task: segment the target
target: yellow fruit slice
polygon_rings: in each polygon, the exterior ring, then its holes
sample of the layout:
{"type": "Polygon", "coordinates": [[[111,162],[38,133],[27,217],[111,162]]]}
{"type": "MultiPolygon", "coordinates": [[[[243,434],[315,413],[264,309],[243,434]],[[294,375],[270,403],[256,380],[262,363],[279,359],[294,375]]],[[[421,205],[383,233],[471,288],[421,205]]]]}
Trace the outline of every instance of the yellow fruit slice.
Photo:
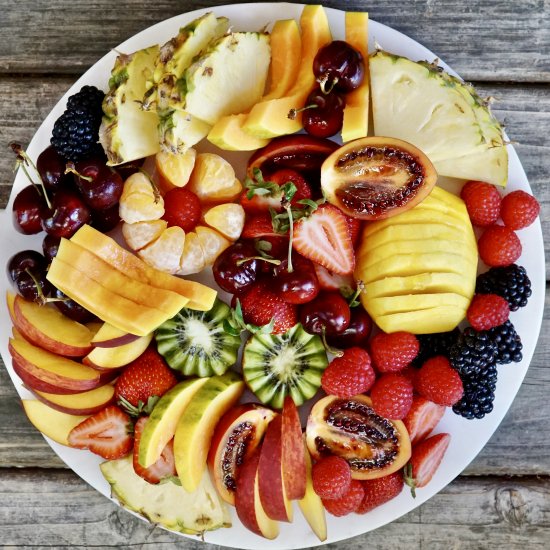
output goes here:
{"type": "Polygon", "coordinates": [[[173,274],[177,272],[179,268],[180,260],[183,251],[185,239],[185,232],[179,226],[172,226],[163,231],[159,238],[145,247],[138,251],[138,256],[148,263],[151,266],[158,270],[173,274]]]}
{"type": "Polygon", "coordinates": [[[363,82],[359,87],[346,95],[346,104],[344,110],[343,124],[341,133],[343,142],[345,142],[367,136],[368,132],[369,118],[369,97],[370,93],[368,67],[368,23],[369,17],[367,12],[346,12],[345,17],[345,33],[346,41],[354,48],[361,53],[365,67],[365,74],[363,82]]]}
{"type": "Polygon", "coordinates": [[[234,241],[238,239],[244,226],[245,218],[245,212],[243,208],[240,204],[230,203],[227,203],[211,207],[204,215],[204,220],[206,224],[215,229],[230,240],[234,241]]]}
{"type": "Polygon", "coordinates": [[[284,97],[257,103],[251,110],[243,129],[255,137],[268,138],[298,132],[302,127],[300,112],[293,120],[288,118],[289,110],[303,107],[308,95],[315,84],[315,78],[312,68],[313,60],[319,49],[330,42],[332,38],[328,21],[324,8],[320,5],[306,5],[303,10],[300,20],[302,36],[301,65],[294,84],[284,97]]]}
{"type": "Polygon", "coordinates": [[[406,331],[415,334],[426,334],[452,331],[464,318],[466,312],[453,306],[439,306],[436,307],[415,311],[385,315],[377,318],[376,323],[384,332],[391,333],[401,331],[406,331]]]}
{"type": "Polygon", "coordinates": [[[126,242],[131,249],[136,251],[141,249],[149,244],[159,238],[162,233],[167,227],[167,222],[164,220],[152,220],[150,221],[146,221],[134,223],[128,223],[124,222],[122,225],[122,233],[126,242]]]}
{"type": "Polygon", "coordinates": [[[198,196],[201,202],[228,202],[233,200],[239,195],[242,190],[242,186],[239,181],[235,178],[235,173],[233,168],[229,162],[220,156],[212,153],[204,153],[197,155],[194,168],[187,187],[198,196]]]}
{"type": "Polygon", "coordinates": [[[369,283],[365,285],[365,293],[369,301],[373,298],[388,296],[399,296],[409,294],[445,293],[453,292],[471,300],[475,287],[475,280],[455,273],[443,273],[425,273],[404,277],[388,277],[369,283]]]}
{"type": "Polygon", "coordinates": [[[128,223],[133,223],[160,219],[164,213],[164,203],[162,197],[156,193],[151,182],[147,176],[140,172],[136,172],[126,180],[119,203],[119,214],[122,220],[128,223]]]}
{"type": "Polygon", "coordinates": [[[194,229],[197,234],[199,243],[204,254],[205,262],[206,265],[212,265],[217,257],[232,243],[219,233],[213,229],[203,226],[198,226],[194,229]]]}
{"type": "Polygon", "coordinates": [[[163,191],[166,192],[175,187],[184,187],[188,182],[195,164],[196,156],[196,150],[192,148],[188,148],[185,152],[176,154],[165,152],[159,152],[155,157],[155,164],[157,173],[159,177],[159,184],[163,191]]]}
{"type": "Polygon", "coordinates": [[[382,316],[391,314],[418,311],[443,306],[451,306],[462,311],[464,316],[471,300],[452,292],[450,293],[443,293],[412,295],[391,296],[374,298],[369,299],[367,303],[366,308],[369,314],[377,319],[382,316]]]}
{"type": "Polygon", "coordinates": [[[182,275],[186,275],[200,272],[206,265],[205,255],[196,232],[193,231],[186,234],[184,247],[180,262],[179,268],[177,274],[182,275]]]}

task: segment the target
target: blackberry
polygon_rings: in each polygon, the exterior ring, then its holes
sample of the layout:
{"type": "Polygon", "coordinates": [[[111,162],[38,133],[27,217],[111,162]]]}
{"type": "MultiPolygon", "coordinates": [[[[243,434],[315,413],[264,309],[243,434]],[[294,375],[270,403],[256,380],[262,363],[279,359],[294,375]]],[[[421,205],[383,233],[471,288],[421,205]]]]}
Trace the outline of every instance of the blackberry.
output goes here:
{"type": "Polygon", "coordinates": [[[496,363],[498,352],[497,346],[486,331],[477,332],[471,327],[467,327],[462,334],[459,335],[456,342],[450,349],[449,358],[452,366],[462,376],[468,376],[477,375],[488,367],[496,363]]]}
{"type": "Polygon", "coordinates": [[[452,408],[454,413],[469,419],[482,418],[493,410],[493,402],[495,397],[495,393],[497,378],[497,369],[495,363],[483,369],[476,374],[471,376],[461,376],[463,382],[464,390],[463,396],[452,408]]]}
{"type": "Polygon", "coordinates": [[[487,331],[488,335],[497,346],[497,363],[502,364],[507,364],[513,362],[520,362],[522,359],[522,343],[520,337],[517,333],[513,324],[508,320],[503,324],[487,331]]]}
{"type": "Polygon", "coordinates": [[[104,93],[92,86],[84,86],[80,91],[69,98],[65,112],[55,122],[52,134],[51,143],[57,152],[66,160],[75,161],[90,157],[102,151],[98,142],[102,113],[101,109],[104,93]]]}
{"type": "Polygon", "coordinates": [[[420,368],[425,361],[435,356],[442,355],[449,358],[450,354],[450,350],[460,334],[460,330],[457,328],[452,331],[440,333],[416,335],[420,345],[419,352],[412,365],[420,368]]]}
{"type": "Polygon", "coordinates": [[[527,304],[528,300],[532,293],[530,280],[524,267],[514,264],[504,267],[493,267],[485,273],[478,276],[476,284],[476,292],[482,294],[494,293],[504,298],[508,301],[511,311],[515,311],[527,304]]]}

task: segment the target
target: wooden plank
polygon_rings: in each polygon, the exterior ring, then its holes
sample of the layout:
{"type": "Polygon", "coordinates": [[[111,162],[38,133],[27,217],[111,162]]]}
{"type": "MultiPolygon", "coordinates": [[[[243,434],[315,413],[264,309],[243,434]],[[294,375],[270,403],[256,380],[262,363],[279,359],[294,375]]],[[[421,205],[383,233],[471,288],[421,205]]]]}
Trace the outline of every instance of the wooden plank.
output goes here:
{"type": "MultiPolygon", "coordinates": [[[[369,9],[372,19],[390,26],[419,41],[449,63],[468,80],[550,82],[550,12],[543,0],[524,0],[518,10],[518,5],[507,0],[483,0],[474,4],[454,0],[402,2],[398,0],[365,4],[364,2],[328,0],[326,6],[349,10],[369,9]]],[[[174,2],[170,0],[159,0],[155,2],[120,0],[115,3],[105,0],[50,0],[46,2],[23,0],[17,3],[5,2],[2,11],[3,43],[0,54],[0,71],[6,73],[81,73],[112,48],[139,31],[157,22],[196,8],[225,4],[226,0],[174,2]]]]}
{"type": "MultiPolygon", "coordinates": [[[[509,479],[481,477],[477,478],[459,478],[444,490],[422,506],[389,525],[339,544],[347,550],[357,550],[369,547],[379,550],[400,548],[423,549],[465,548],[544,548],[550,538],[550,485],[547,478],[513,478],[509,479]]],[[[30,470],[0,470],[0,539],[5,547],[12,545],[20,549],[24,546],[66,548],[99,546],[132,548],[152,545],[156,548],[171,549],[176,544],[191,550],[200,550],[206,548],[201,543],[185,539],[137,519],[106,499],[70,472],[30,470]]]]}
{"type": "MultiPolygon", "coordinates": [[[[550,374],[547,367],[547,358],[550,352],[550,294],[546,299],[545,316],[540,339],[532,362],[520,391],[504,420],[486,446],[465,471],[463,475],[544,475],[550,473],[550,424],[548,420],[548,389],[550,385],[550,374]]],[[[7,467],[65,467],[26,418],[14,388],[4,368],[0,366],[0,465],[7,467]]],[[[513,368],[513,365],[499,368],[513,368]]]]}

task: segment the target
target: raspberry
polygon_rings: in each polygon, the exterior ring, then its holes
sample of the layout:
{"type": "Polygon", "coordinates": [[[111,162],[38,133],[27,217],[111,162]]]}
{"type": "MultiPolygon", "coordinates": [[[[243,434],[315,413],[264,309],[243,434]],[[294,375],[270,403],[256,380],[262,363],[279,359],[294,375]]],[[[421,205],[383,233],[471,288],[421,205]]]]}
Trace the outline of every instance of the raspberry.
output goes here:
{"type": "Polygon", "coordinates": [[[462,381],[457,371],[452,368],[448,359],[442,356],[437,356],[427,361],[421,368],[418,375],[415,388],[420,395],[437,404],[447,406],[451,406],[458,402],[462,397],[464,392],[462,381]]]}
{"type": "Polygon", "coordinates": [[[371,354],[375,368],[380,372],[384,373],[389,372],[399,372],[414,360],[419,351],[419,342],[415,335],[410,333],[401,331],[390,334],[379,333],[372,338],[370,345],[371,354]]]}
{"type": "Polygon", "coordinates": [[[326,510],[333,516],[341,517],[356,511],[361,504],[364,498],[364,490],[361,482],[357,480],[352,480],[349,489],[345,495],[336,499],[321,499],[326,510]]]}
{"type": "Polygon", "coordinates": [[[489,266],[507,266],[512,264],[521,256],[522,250],[521,242],[515,233],[507,227],[495,225],[486,229],[478,241],[478,248],[479,254],[483,262],[489,266]]]}
{"type": "Polygon", "coordinates": [[[476,294],[473,299],[467,311],[467,318],[471,326],[477,331],[488,330],[498,326],[506,322],[509,318],[510,310],[508,303],[504,298],[495,294],[476,294]]]}
{"type": "Polygon", "coordinates": [[[323,458],[313,465],[312,472],[312,477],[313,487],[316,493],[323,499],[335,499],[343,497],[349,491],[351,483],[351,470],[347,461],[340,457],[333,455],[323,457],[323,458]]]}
{"type": "Polygon", "coordinates": [[[200,201],[197,195],[185,188],[178,187],[169,191],[164,197],[165,212],[162,218],[168,222],[168,226],[179,226],[186,232],[192,231],[196,226],[200,220],[202,214],[200,201]]]}
{"type": "Polygon", "coordinates": [[[461,190],[461,197],[464,201],[472,224],[478,226],[483,227],[491,225],[495,223],[499,217],[501,202],[501,198],[499,192],[493,185],[478,181],[468,181],[461,190]]]}
{"type": "Polygon", "coordinates": [[[400,494],[404,485],[402,472],[400,470],[387,476],[362,482],[364,493],[364,497],[360,505],[355,511],[359,514],[364,514],[377,507],[391,500],[400,494]]]}
{"type": "Polygon", "coordinates": [[[504,197],[502,201],[500,215],[505,226],[513,230],[518,230],[527,227],[533,223],[539,214],[540,210],[540,206],[536,198],[522,190],[518,190],[510,193],[504,197]]]}
{"type": "Polygon", "coordinates": [[[372,407],[376,413],[386,418],[393,419],[403,419],[411,408],[413,397],[413,386],[410,380],[406,377],[400,374],[394,373],[389,373],[381,376],[375,383],[371,391],[372,407]]]}
{"type": "Polygon", "coordinates": [[[412,384],[414,388],[416,380],[419,370],[420,369],[412,365],[410,365],[406,367],[399,373],[403,376],[405,376],[412,384]]]}
{"type": "Polygon", "coordinates": [[[325,370],[322,376],[321,383],[323,390],[328,394],[344,398],[352,397],[358,394],[363,393],[369,390],[374,382],[375,378],[375,374],[371,364],[370,357],[366,351],[358,347],[353,347],[345,350],[343,356],[335,358],[325,370]]]}

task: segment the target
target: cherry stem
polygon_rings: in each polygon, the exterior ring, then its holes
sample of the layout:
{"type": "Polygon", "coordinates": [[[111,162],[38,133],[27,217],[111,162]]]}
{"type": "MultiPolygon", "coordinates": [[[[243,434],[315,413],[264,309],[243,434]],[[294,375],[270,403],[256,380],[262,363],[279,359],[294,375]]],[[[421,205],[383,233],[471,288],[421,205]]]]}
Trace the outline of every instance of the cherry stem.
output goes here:
{"type": "Polygon", "coordinates": [[[293,216],[290,202],[285,197],[281,202],[284,208],[288,215],[289,221],[289,243],[287,261],[287,272],[290,273],[294,272],[292,261],[292,255],[293,233],[294,233],[293,228],[293,216]]]}
{"type": "Polygon", "coordinates": [[[94,180],[91,176],[85,176],[81,174],[77,171],[74,163],[69,161],[66,165],[65,174],[71,173],[86,181],[91,182],[94,180]]]}
{"type": "Polygon", "coordinates": [[[26,268],[25,271],[31,278],[33,280],[37,293],[40,304],[44,305],[48,303],[55,302],[63,301],[64,302],[68,300],[68,298],[58,298],[46,297],[43,292],[42,287],[39,282],[35,275],[31,272],[29,268],[26,268]]]}
{"type": "Polygon", "coordinates": [[[342,357],[345,353],[341,350],[333,347],[327,342],[326,337],[326,328],[324,325],[322,328],[321,336],[322,342],[326,350],[326,351],[330,353],[336,357],[342,357]]]}
{"type": "Polygon", "coordinates": [[[319,106],[316,104],[312,104],[299,108],[293,108],[289,110],[287,117],[291,120],[295,120],[297,114],[303,111],[310,109],[318,108],[319,106]]]}
{"type": "Polygon", "coordinates": [[[21,167],[25,175],[32,185],[34,185],[43,196],[48,208],[51,209],[52,205],[49,198],[37,167],[29,156],[19,143],[11,141],[10,146],[12,150],[16,155],[16,165],[15,169],[21,167]],[[27,170],[27,166],[32,166],[38,176],[39,182],[38,184],[34,181],[27,170]]]}
{"type": "Polygon", "coordinates": [[[365,285],[363,281],[358,279],[357,283],[357,287],[355,291],[351,296],[348,301],[348,304],[352,307],[359,305],[359,302],[355,303],[361,294],[365,289],[365,285]]]}
{"type": "Polygon", "coordinates": [[[248,261],[255,260],[259,260],[264,261],[270,263],[274,265],[280,265],[281,261],[277,259],[272,258],[268,258],[261,256],[254,256],[245,258],[242,259],[237,261],[235,265],[240,266],[243,264],[248,261]]]}
{"type": "Polygon", "coordinates": [[[325,74],[319,82],[322,93],[326,95],[330,94],[339,80],[338,77],[334,77],[330,82],[330,86],[327,91],[326,87],[329,80],[329,75],[325,74]]]}

